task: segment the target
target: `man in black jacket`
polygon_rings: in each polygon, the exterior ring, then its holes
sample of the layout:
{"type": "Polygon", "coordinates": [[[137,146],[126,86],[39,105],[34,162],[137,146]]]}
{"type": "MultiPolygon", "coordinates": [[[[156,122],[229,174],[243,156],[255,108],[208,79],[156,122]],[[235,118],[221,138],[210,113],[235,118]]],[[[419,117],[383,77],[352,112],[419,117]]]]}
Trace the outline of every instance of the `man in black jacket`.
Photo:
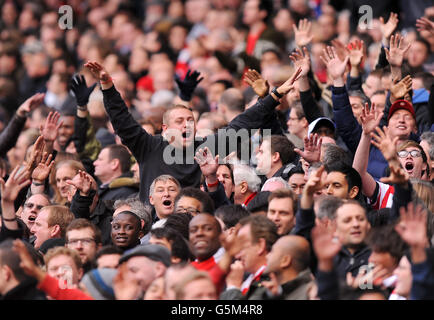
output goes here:
{"type": "MultiPolygon", "coordinates": [[[[177,105],[168,110],[163,117],[162,136],[151,136],[133,119],[119,93],[115,88],[108,72],[99,64],[95,62],[89,62],[84,64],[100,82],[104,98],[104,105],[117,135],[121,138],[123,144],[127,146],[138,161],[140,168],[140,199],[145,202],[148,198],[148,189],[154,179],[161,174],[170,174],[178,180],[182,187],[190,186],[199,187],[200,183],[201,171],[198,164],[193,159],[196,149],[202,142],[194,141],[196,129],[196,124],[191,110],[183,105],[177,105]]],[[[282,132],[280,125],[275,126],[278,123],[274,109],[279,104],[280,98],[293,89],[293,84],[301,70],[297,70],[292,77],[279,87],[274,89],[270,94],[230,122],[227,129],[233,129],[234,133],[241,129],[276,128],[273,130],[282,132]]],[[[214,146],[209,149],[215,150],[218,144],[217,139],[223,138],[219,135],[206,137],[205,142],[214,146]]],[[[187,89],[192,92],[191,87],[195,87],[199,81],[192,80],[194,84],[187,89]]],[[[224,138],[228,138],[226,132],[223,132],[224,138]]],[[[181,94],[185,90],[181,84],[181,94]]],[[[197,72],[196,79],[199,75],[197,72]]]]}
{"type": "Polygon", "coordinates": [[[99,198],[103,201],[108,200],[114,200],[127,198],[137,192],[137,182],[133,179],[130,171],[131,163],[131,157],[126,147],[119,145],[113,144],[102,149],[98,156],[97,160],[94,161],[95,175],[101,182],[98,191],[99,198]]]}
{"type": "Polygon", "coordinates": [[[0,244],[0,294],[2,300],[46,300],[46,297],[44,293],[36,288],[37,280],[26,275],[20,265],[21,260],[19,254],[12,249],[12,239],[8,239],[0,244]]]}

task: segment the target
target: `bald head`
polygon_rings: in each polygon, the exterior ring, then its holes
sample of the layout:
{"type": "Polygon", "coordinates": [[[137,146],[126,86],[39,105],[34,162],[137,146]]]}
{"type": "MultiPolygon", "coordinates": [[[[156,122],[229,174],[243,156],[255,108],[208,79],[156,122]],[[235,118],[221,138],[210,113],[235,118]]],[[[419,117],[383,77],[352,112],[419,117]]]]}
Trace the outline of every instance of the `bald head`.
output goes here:
{"type": "Polygon", "coordinates": [[[242,113],[244,111],[245,107],[245,101],[241,91],[235,88],[230,88],[226,90],[225,90],[221,96],[220,100],[220,104],[223,104],[229,111],[242,113]]]}
{"type": "Polygon", "coordinates": [[[267,257],[268,272],[280,273],[287,269],[291,269],[298,273],[308,268],[310,260],[310,246],[307,240],[301,236],[290,235],[279,238],[273,246],[271,251],[267,257]]]}

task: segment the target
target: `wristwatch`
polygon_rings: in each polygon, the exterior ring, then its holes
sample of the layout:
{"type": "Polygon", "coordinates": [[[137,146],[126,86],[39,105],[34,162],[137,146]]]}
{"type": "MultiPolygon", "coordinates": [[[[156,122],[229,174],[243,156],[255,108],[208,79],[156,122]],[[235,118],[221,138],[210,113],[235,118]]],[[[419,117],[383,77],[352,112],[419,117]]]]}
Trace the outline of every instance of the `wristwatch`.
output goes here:
{"type": "Polygon", "coordinates": [[[271,92],[276,95],[279,99],[284,97],[283,96],[283,95],[279,93],[278,94],[277,87],[274,87],[271,92]]]}

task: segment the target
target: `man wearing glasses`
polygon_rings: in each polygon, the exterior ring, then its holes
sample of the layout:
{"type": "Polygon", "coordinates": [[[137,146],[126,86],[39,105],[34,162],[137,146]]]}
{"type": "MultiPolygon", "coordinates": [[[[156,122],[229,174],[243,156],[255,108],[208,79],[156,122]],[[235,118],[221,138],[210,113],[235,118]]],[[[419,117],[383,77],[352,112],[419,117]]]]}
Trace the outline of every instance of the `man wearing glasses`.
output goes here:
{"type": "Polygon", "coordinates": [[[79,255],[82,262],[83,268],[85,273],[93,268],[94,260],[97,252],[102,246],[101,232],[93,223],[86,219],[80,218],[81,219],[76,219],[71,222],[66,230],[66,247],[77,251],[79,255]]]}
{"type": "Polygon", "coordinates": [[[190,213],[193,217],[200,213],[208,213],[212,215],[214,214],[214,205],[213,201],[207,193],[195,188],[191,187],[182,188],[175,200],[175,213],[190,213]]]}

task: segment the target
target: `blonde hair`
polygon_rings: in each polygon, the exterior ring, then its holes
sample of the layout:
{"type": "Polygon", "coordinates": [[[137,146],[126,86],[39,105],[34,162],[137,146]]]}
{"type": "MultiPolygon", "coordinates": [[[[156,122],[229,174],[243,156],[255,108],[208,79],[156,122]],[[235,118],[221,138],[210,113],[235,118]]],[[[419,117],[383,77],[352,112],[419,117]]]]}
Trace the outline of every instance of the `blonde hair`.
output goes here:
{"type": "Polygon", "coordinates": [[[60,247],[55,247],[48,250],[44,257],[45,266],[47,267],[49,261],[57,256],[58,256],[62,255],[71,257],[71,258],[78,269],[82,268],[82,264],[81,259],[77,251],[66,247],[58,246],[60,247]]]}

